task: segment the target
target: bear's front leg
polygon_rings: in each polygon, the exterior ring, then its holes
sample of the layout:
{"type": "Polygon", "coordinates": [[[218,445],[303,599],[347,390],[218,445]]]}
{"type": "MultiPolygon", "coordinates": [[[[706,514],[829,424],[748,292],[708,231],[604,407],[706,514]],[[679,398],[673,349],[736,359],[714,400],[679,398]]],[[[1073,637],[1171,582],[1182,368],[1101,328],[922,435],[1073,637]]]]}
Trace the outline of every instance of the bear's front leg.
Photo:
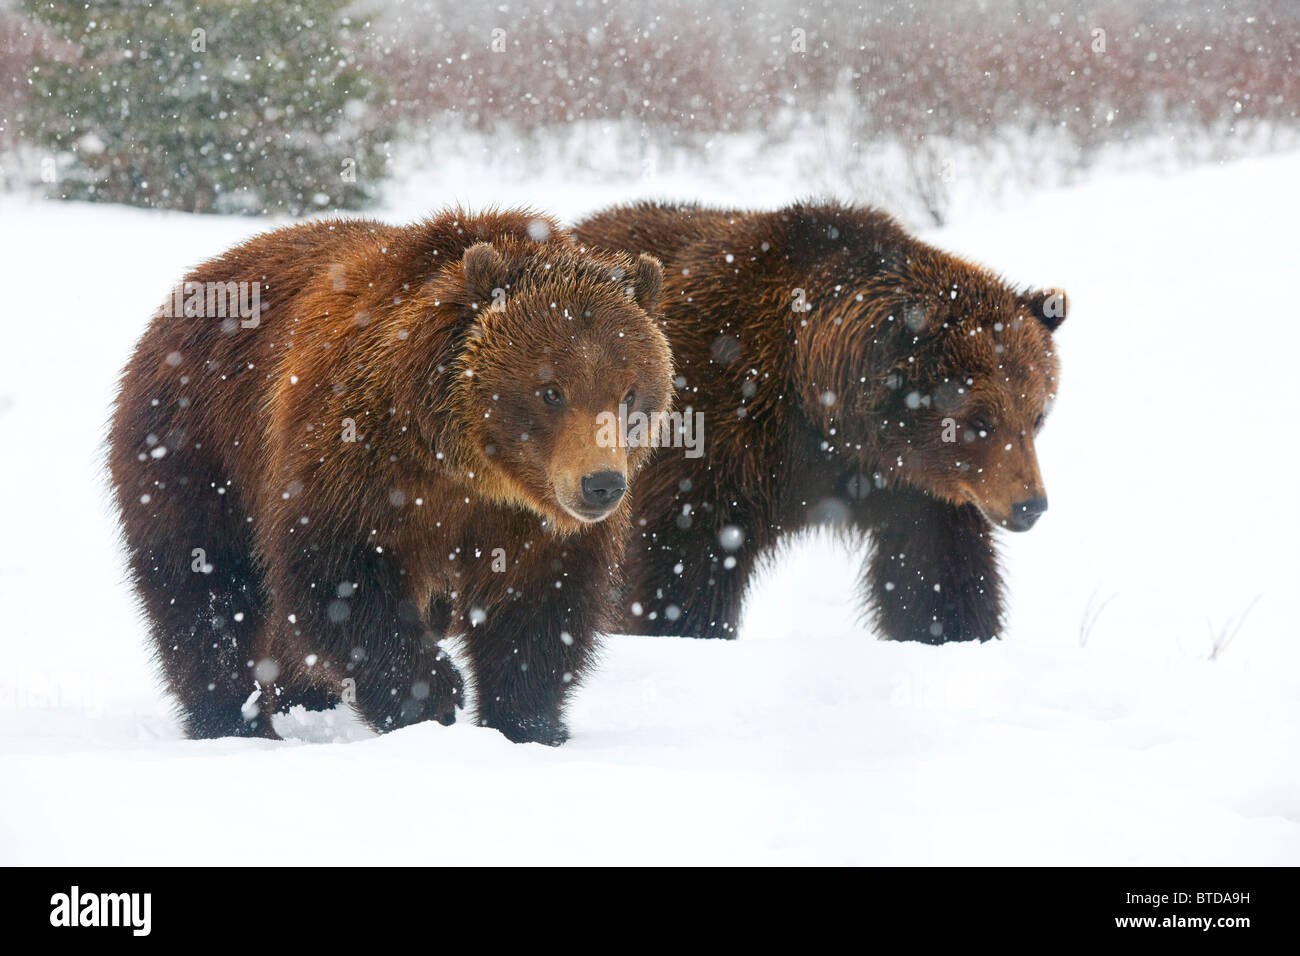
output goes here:
{"type": "Polygon", "coordinates": [[[872,491],[858,505],[855,516],[871,537],[871,552],[863,571],[863,595],[886,639],[937,644],[956,641],[986,641],[1000,635],[1002,619],[1001,581],[991,526],[973,505],[955,506],[910,489],[881,489],[872,491]]]}
{"type": "Polygon", "coordinates": [[[427,719],[450,725],[464,699],[462,677],[426,623],[421,609],[407,592],[406,581],[395,553],[357,552],[336,570],[314,565],[310,558],[324,552],[305,547],[287,573],[276,576],[275,592],[279,623],[274,652],[283,685],[321,687],[352,704],[361,717],[380,734],[427,719]]]}
{"type": "Polygon", "coordinates": [[[477,723],[500,730],[510,741],[559,745],[569,737],[563,717],[566,698],[586,670],[597,644],[599,629],[607,625],[614,582],[609,564],[602,564],[613,552],[584,541],[588,534],[532,548],[524,563],[464,594],[467,622],[465,646],[473,665],[478,700],[477,723]]]}

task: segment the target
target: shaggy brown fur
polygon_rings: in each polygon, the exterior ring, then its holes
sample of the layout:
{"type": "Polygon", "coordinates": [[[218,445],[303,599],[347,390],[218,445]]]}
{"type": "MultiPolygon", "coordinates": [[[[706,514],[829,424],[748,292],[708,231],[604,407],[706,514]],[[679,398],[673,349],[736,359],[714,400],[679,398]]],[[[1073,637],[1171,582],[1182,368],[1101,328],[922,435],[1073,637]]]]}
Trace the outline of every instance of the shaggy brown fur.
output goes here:
{"type": "Polygon", "coordinates": [[[706,454],[694,460],[664,449],[639,481],[636,512],[639,526],[626,563],[630,632],[733,637],[754,563],[791,532],[828,522],[869,536],[872,546],[862,579],[863,598],[887,638],[935,643],[996,637],[1002,626],[1003,605],[992,528],[1027,529],[1047,505],[1033,442],[1055,395],[1058,365],[1051,334],[1064,318],[1064,294],[1016,291],[989,271],[918,242],[882,211],[801,203],[779,211],[752,213],[684,205],[641,204],[604,211],[575,228],[575,235],[588,246],[654,254],[665,263],[664,321],[678,370],[677,406],[705,413],[706,454]]]}
{"type": "Polygon", "coordinates": [[[551,219],[521,211],[470,216],[456,211],[403,228],[367,221],[317,222],[262,235],[197,268],[189,281],[260,283],[261,316],[247,323],[207,316],[156,316],[125,371],[111,431],[110,461],[135,583],[151,626],[156,655],[191,736],[274,735],[269,714],[295,702],[321,707],[346,699],[377,732],[432,718],[448,724],[463,701],[462,680],[437,641],[449,630],[462,632],[477,691],[479,721],[516,741],[562,742],[564,701],[591,659],[596,633],[607,621],[630,524],[625,485],[649,451],[598,447],[596,414],[616,410],[633,390],[639,408],[664,408],[671,399],[671,353],[653,319],[662,273],[650,257],[582,255],[551,219]]]}

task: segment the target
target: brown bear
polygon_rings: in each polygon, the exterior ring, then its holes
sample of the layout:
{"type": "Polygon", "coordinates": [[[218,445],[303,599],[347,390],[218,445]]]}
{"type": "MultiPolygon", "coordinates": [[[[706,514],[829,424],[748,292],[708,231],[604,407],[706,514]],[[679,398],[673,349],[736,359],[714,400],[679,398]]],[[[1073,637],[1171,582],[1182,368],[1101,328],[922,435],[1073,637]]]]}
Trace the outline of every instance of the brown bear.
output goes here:
{"type": "Polygon", "coordinates": [[[557,744],[566,738],[563,703],[587,667],[620,586],[618,567],[630,530],[627,484],[650,451],[598,442],[598,417],[621,406],[664,409],[672,396],[672,357],[654,319],[662,269],[652,257],[583,254],[551,218],[520,210],[471,216],[457,210],[402,228],[371,221],[320,221],[263,234],[196,268],[154,319],[124,372],[111,428],[109,459],[134,581],[150,625],[155,653],[190,737],[275,736],[269,715],[296,702],[319,708],[346,700],[380,733],[429,718],[450,724],[463,701],[462,679],[438,641],[451,630],[462,634],[477,693],[477,720],[512,739],[557,744]]]}
{"type": "Polygon", "coordinates": [[[771,213],[646,203],[604,210],[573,230],[588,247],[656,255],[665,265],[663,320],[678,371],[676,404],[684,415],[703,413],[706,454],[661,453],[638,481],[635,534],[624,568],[630,584],[623,627],[628,632],[734,638],[743,599],[755,563],[791,534],[827,522],[868,538],[871,550],[862,574],[862,598],[885,638],[937,643],[998,637],[1004,606],[992,529],[1027,530],[1048,506],[1033,443],[1057,391],[1058,362],[1052,334],[1065,318],[1065,297],[1058,291],[1019,291],[989,271],[918,241],[883,211],[835,204],[799,203],[771,213]]]}

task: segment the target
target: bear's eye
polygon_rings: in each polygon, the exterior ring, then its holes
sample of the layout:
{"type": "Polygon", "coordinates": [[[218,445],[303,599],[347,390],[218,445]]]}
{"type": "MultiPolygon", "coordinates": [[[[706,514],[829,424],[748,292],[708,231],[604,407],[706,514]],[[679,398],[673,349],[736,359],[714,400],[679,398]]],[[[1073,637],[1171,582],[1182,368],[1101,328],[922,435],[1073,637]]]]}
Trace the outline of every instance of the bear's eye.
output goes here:
{"type": "Polygon", "coordinates": [[[993,425],[990,420],[981,416],[977,416],[969,419],[969,424],[972,429],[983,436],[993,432],[993,425]]]}
{"type": "Polygon", "coordinates": [[[636,399],[636,394],[635,389],[629,389],[627,393],[624,397],[621,404],[628,407],[630,409],[634,406],[636,399]]]}
{"type": "Polygon", "coordinates": [[[559,407],[563,405],[563,397],[559,390],[553,387],[549,387],[544,391],[543,396],[545,402],[554,407],[559,407]]]}

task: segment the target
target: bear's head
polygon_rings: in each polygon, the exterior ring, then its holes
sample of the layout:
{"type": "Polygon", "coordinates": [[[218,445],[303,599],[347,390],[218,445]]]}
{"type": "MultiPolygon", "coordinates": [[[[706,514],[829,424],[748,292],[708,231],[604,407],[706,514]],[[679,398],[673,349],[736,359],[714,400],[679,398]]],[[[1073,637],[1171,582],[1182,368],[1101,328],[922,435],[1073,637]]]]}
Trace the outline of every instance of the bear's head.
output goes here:
{"type": "Polygon", "coordinates": [[[882,482],[907,484],[954,504],[974,504],[993,525],[1016,531],[1028,530],[1047,507],[1047,494],[1036,456],[1035,439],[1054,403],[1059,367],[1053,335],[1066,316],[1066,296],[1059,290],[1019,291],[980,267],[918,243],[908,254],[871,277],[842,315],[853,345],[838,362],[838,398],[820,413],[839,443],[857,449],[882,482]]]}
{"type": "Polygon", "coordinates": [[[497,500],[525,507],[545,518],[557,532],[568,533],[613,514],[625,498],[631,479],[652,450],[610,439],[609,417],[668,410],[672,399],[672,359],[668,343],[656,320],[663,270],[654,257],[583,253],[567,243],[519,245],[512,242],[479,243],[467,249],[460,265],[460,279],[473,304],[473,314],[463,333],[452,389],[457,426],[477,459],[483,490],[497,500]]]}

